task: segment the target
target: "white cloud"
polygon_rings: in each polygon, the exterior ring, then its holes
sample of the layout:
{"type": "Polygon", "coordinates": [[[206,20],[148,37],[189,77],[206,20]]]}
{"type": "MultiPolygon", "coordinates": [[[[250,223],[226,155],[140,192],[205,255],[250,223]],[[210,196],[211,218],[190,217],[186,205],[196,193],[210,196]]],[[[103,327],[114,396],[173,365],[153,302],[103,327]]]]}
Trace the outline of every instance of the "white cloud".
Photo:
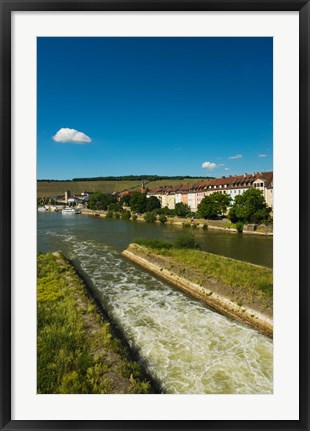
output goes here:
{"type": "Polygon", "coordinates": [[[216,168],[220,165],[216,165],[218,164],[211,162],[207,161],[203,163],[202,164],[202,168],[205,168],[211,170],[216,168]]]}
{"type": "Polygon", "coordinates": [[[258,154],[258,157],[262,157],[263,159],[263,157],[267,157],[267,154],[258,154]]]}
{"type": "Polygon", "coordinates": [[[230,169],[226,167],[225,169],[224,167],[224,170],[229,171],[230,169]]]}
{"type": "Polygon", "coordinates": [[[232,156],[228,157],[228,159],[239,159],[243,157],[241,154],[239,154],[232,156]]]}
{"type": "Polygon", "coordinates": [[[92,141],[92,139],[88,136],[82,132],[78,131],[74,129],[66,128],[61,128],[53,137],[54,141],[59,142],[67,142],[79,144],[88,143],[92,141]]]}

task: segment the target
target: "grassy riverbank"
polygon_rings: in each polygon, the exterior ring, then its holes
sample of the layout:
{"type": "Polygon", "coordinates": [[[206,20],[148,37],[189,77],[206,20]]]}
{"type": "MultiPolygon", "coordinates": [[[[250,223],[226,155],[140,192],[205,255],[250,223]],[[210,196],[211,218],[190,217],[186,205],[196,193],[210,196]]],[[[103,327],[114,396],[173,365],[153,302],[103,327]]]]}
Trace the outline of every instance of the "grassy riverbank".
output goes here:
{"type": "Polygon", "coordinates": [[[266,321],[272,322],[273,294],[273,274],[271,269],[201,251],[196,249],[185,248],[179,245],[160,241],[138,240],[140,244],[131,244],[123,254],[128,257],[190,293],[206,302],[217,310],[246,321],[254,326],[270,332],[266,325],[266,321]]]}
{"type": "Polygon", "coordinates": [[[37,292],[37,316],[38,320],[37,343],[37,393],[90,394],[135,393],[152,393],[151,385],[144,376],[140,364],[129,359],[129,353],[119,340],[112,335],[109,324],[103,321],[101,315],[93,301],[89,296],[85,286],[72,267],[59,252],[38,255],[37,292]]]}

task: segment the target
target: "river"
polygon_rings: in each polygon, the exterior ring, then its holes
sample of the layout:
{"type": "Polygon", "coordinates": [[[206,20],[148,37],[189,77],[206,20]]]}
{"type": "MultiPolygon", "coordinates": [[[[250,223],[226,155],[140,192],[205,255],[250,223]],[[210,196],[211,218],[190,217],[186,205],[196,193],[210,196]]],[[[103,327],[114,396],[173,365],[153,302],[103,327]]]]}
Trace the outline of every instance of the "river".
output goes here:
{"type": "MultiPolygon", "coordinates": [[[[79,215],[63,215],[59,213],[38,213],[38,251],[44,252],[60,250],[80,268],[91,281],[100,296],[103,305],[110,317],[132,347],[136,350],[151,376],[158,382],[165,393],[189,393],[193,394],[214,393],[264,394],[272,392],[273,347],[272,340],[245,325],[214,312],[201,302],[190,297],[174,287],[150,274],[121,256],[120,252],[136,237],[142,237],[172,239],[180,233],[181,228],[79,215]]],[[[272,266],[272,239],[252,236],[196,230],[195,233],[206,250],[267,266],[272,266]]]]}

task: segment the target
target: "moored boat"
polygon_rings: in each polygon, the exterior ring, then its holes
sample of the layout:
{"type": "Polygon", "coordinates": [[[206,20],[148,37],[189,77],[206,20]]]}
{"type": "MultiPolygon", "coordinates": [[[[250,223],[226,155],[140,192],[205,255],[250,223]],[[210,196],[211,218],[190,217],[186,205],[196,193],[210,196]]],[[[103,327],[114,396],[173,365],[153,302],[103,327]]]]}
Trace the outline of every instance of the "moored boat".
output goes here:
{"type": "Polygon", "coordinates": [[[75,214],[77,213],[75,209],[71,207],[66,207],[62,210],[62,214],[75,214]]]}

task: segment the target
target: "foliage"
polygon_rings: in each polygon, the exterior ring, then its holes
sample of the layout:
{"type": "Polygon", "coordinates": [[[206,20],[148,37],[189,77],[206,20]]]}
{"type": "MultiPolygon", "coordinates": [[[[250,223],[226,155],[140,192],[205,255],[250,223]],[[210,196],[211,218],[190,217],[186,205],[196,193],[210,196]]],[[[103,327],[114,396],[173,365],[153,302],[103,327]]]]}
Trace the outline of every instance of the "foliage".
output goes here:
{"type": "Polygon", "coordinates": [[[156,249],[161,249],[161,248],[165,249],[169,249],[173,247],[173,245],[171,242],[163,240],[156,240],[158,239],[153,240],[144,238],[135,238],[134,240],[133,238],[133,243],[144,246],[156,249]]]}
{"type": "Polygon", "coordinates": [[[135,192],[131,195],[130,199],[129,204],[130,202],[131,211],[142,214],[143,213],[146,211],[147,200],[146,193],[136,192],[135,192]]]}
{"type": "Polygon", "coordinates": [[[209,219],[216,219],[225,214],[229,205],[230,205],[231,199],[229,195],[225,193],[216,192],[204,197],[201,202],[198,206],[198,211],[202,218],[209,219]]]}
{"type": "Polygon", "coordinates": [[[113,218],[114,213],[112,212],[114,211],[108,211],[106,214],[106,218],[113,218]]]}
{"type": "Polygon", "coordinates": [[[110,203],[108,206],[108,210],[114,212],[123,210],[122,209],[122,204],[121,206],[119,202],[114,202],[116,203],[110,203]]]}
{"type": "Polygon", "coordinates": [[[183,249],[172,248],[167,250],[163,249],[154,251],[173,262],[179,264],[181,268],[188,268],[200,274],[201,278],[201,283],[203,283],[206,277],[211,277],[221,282],[225,285],[234,288],[232,292],[234,291],[236,295],[244,296],[250,303],[255,298],[259,298],[266,304],[272,305],[273,287],[273,271],[269,268],[267,268],[241,261],[236,260],[206,252],[198,250],[187,250],[185,254],[183,249]]]}
{"type": "Polygon", "coordinates": [[[191,212],[190,208],[187,204],[181,203],[177,203],[175,206],[175,214],[180,217],[184,217],[190,213],[191,212]]]}
{"type": "Polygon", "coordinates": [[[137,219],[137,215],[136,214],[132,214],[131,219],[134,221],[138,220],[137,219]]]}
{"type": "Polygon", "coordinates": [[[122,220],[129,220],[131,217],[131,212],[128,210],[125,210],[121,211],[120,215],[122,220]]]}
{"type": "Polygon", "coordinates": [[[176,215],[175,210],[176,209],[170,209],[166,206],[167,207],[161,208],[160,213],[165,215],[168,216],[174,216],[176,215]]]}
{"type": "Polygon", "coordinates": [[[241,222],[237,222],[235,225],[238,233],[242,233],[243,231],[243,223],[241,222]]]}
{"type": "Polygon", "coordinates": [[[161,208],[161,204],[158,198],[154,196],[149,196],[151,197],[147,198],[146,209],[146,211],[152,211],[156,209],[161,208]]]}
{"type": "Polygon", "coordinates": [[[158,220],[161,221],[159,222],[163,224],[167,222],[167,218],[164,214],[160,214],[158,218],[158,220]]]}
{"type": "Polygon", "coordinates": [[[131,194],[126,194],[122,196],[121,197],[119,201],[120,205],[127,205],[129,206],[131,196],[129,195],[131,194]]]}
{"type": "Polygon", "coordinates": [[[184,233],[178,236],[174,244],[175,248],[198,249],[201,248],[196,238],[192,233],[188,232],[186,233],[184,233]]]}
{"type": "Polygon", "coordinates": [[[146,212],[144,216],[144,220],[149,223],[155,223],[156,219],[157,218],[155,213],[153,212],[146,212]]]}
{"type": "Polygon", "coordinates": [[[134,364],[127,359],[129,353],[112,334],[109,324],[103,322],[94,304],[85,292],[85,287],[72,268],[65,260],[60,253],[54,254],[38,254],[37,290],[37,392],[42,394],[71,393],[81,394],[130,393],[145,393],[150,391],[150,384],[144,379],[142,370],[138,363],[134,364]],[[133,381],[128,374],[128,370],[136,370],[133,381]]]}
{"type": "Polygon", "coordinates": [[[257,189],[252,188],[247,190],[242,194],[237,196],[236,197],[228,215],[229,219],[234,223],[238,222],[247,223],[261,223],[270,221],[270,215],[271,209],[267,205],[261,191],[257,189]]]}
{"type": "Polygon", "coordinates": [[[117,201],[116,197],[111,194],[107,193],[95,192],[97,193],[92,194],[88,201],[88,208],[89,208],[93,210],[107,210],[108,206],[112,203],[116,203],[117,201]]]}

